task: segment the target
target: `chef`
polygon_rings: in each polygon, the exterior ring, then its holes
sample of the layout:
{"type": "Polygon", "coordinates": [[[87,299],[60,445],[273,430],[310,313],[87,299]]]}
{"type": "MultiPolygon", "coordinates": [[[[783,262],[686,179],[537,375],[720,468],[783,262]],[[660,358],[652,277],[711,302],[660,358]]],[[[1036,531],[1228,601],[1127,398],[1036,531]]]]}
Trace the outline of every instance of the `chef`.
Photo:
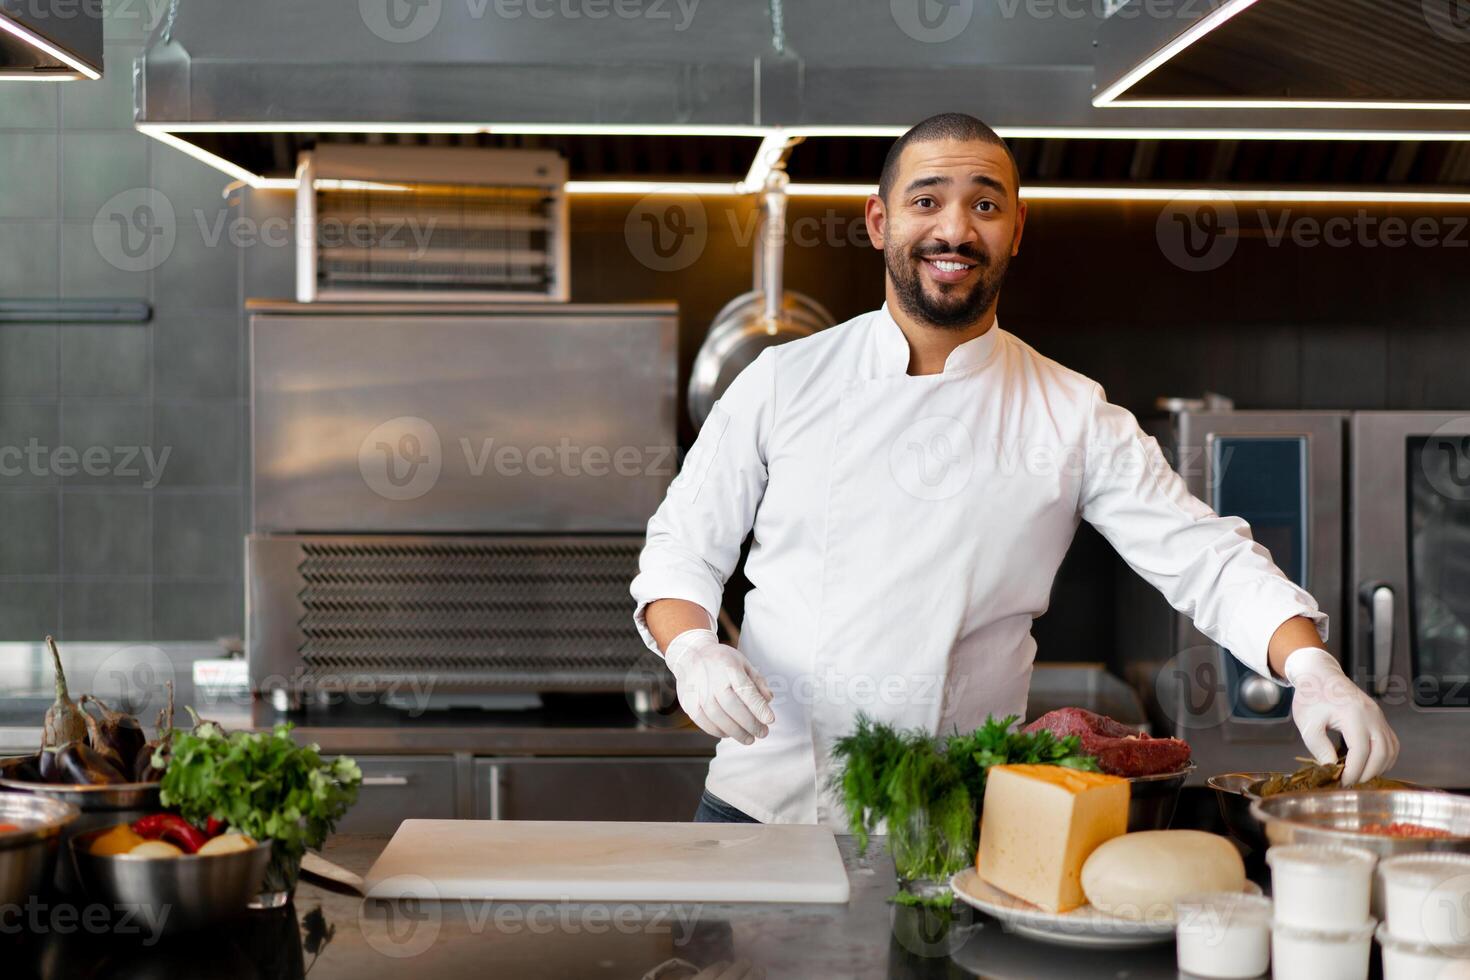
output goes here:
{"type": "Polygon", "coordinates": [[[1309,751],[1322,763],[1338,758],[1327,730],[1340,732],[1347,748],[1343,783],[1374,777],[1394,763],[1399,746],[1379,707],[1352,683],[1324,648],[1328,624],[1313,598],[1283,575],[1240,518],[1218,516],[1192,495],[1130,413],[1108,402],[1099,384],[1043,356],[997,324],[997,302],[1010,258],[1019,251],[1026,214],[1015,161],[1002,139],[974,117],[949,112],[920,122],[894,143],[866,209],[867,228],[886,265],[884,305],[823,332],[766,350],[734,380],[713,409],[649,526],[633,591],[636,626],[651,649],[665,656],[686,714],[719,741],[695,820],[847,824],[830,782],[832,742],[852,729],[857,713],[934,733],[972,730],[989,716],[1024,715],[1036,646],[1029,627],[1047,608],[1053,580],[1080,520],[1087,520],[1177,609],[1257,674],[1297,688],[1291,712],[1309,751]],[[753,531],[745,572],[751,584],[738,649],[721,643],[714,630],[724,587],[753,531]]]}

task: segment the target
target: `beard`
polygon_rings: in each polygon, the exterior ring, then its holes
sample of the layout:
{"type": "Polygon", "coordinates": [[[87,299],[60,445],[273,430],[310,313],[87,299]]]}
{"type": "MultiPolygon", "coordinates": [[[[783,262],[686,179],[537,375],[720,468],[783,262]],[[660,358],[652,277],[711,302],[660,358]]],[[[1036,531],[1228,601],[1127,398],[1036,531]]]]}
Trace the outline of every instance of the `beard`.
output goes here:
{"type": "Polygon", "coordinates": [[[899,304],[907,314],[934,327],[953,330],[963,330],[973,325],[994,302],[999,293],[1008,268],[1009,255],[1002,255],[996,260],[973,246],[965,245],[953,249],[937,244],[921,245],[910,248],[902,245],[884,250],[885,265],[894,285],[899,304]],[[954,254],[976,263],[976,275],[973,283],[938,284],[939,296],[927,291],[919,265],[926,255],[954,254]]]}

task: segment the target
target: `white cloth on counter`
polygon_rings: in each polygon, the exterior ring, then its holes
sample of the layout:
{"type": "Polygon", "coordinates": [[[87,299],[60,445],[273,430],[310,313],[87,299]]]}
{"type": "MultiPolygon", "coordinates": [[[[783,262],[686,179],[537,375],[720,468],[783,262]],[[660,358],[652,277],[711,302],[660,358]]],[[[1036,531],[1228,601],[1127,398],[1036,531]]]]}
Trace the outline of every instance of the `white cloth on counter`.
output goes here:
{"type": "Polygon", "coordinates": [[[650,649],[658,651],[644,619],[647,604],[661,598],[689,599],[716,616],[746,535],[755,532],[744,571],[751,584],[738,646],[775,690],[770,734],[748,746],[721,739],[706,782],[708,791],[760,821],[847,824],[828,766],[832,740],[850,731],[857,712],[904,727],[967,732],[992,715],[1024,715],[1035,650],[1030,623],[1047,609],[1053,578],[1082,518],[1095,525],[1131,566],[1206,634],[1265,677],[1268,640],[1279,625],[1296,614],[1312,618],[1326,640],[1326,618],[1310,595],[1286,578],[1240,518],[1218,516],[1193,495],[1129,412],[1108,402],[1099,384],[1050,360],[997,325],[951,352],[940,375],[908,376],[909,345],[886,305],[826,331],[767,350],[737,377],[713,409],[650,525],[634,583],[635,623],[650,649]]]}

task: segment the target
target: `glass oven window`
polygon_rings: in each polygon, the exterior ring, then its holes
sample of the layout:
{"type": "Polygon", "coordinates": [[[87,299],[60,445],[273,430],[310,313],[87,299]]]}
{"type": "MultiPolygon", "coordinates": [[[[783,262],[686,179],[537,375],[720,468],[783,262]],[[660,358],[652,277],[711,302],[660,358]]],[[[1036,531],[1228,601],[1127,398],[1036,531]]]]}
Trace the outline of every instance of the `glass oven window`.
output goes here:
{"type": "Polygon", "coordinates": [[[1456,441],[1439,437],[1426,453],[1429,437],[1415,435],[1407,440],[1406,472],[1408,509],[1409,623],[1411,665],[1416,703],[1425,706],[1470,707],[1470,500],[1459,498],[1470,494],[1448,495],[1435,487],[1470,487],[1470,438],[1456,441]]]}
{"type": "MultiPolygon", "coordinates": [[[[1290,580],[1307,589],[1307,576],[1307,484],[1308,438],[1297,435],[1273,436],[1243,435],[1214,435],[1211,453],[1210,503],[1219,515],[1242,517],[1250,525],[1253,538],[1269,551],[1273,561],[1290,580]]],[[[1247,719],[1279,718],[1289,713],[1290,697],[1284,697],[1274,708],[1260,713],[1233,697],[1233,715],[1247,719]]],[[[1237,692],[1242,679],[1250,671],[1222,650],[1222,663],[1230,692],[1237,692]]]]}

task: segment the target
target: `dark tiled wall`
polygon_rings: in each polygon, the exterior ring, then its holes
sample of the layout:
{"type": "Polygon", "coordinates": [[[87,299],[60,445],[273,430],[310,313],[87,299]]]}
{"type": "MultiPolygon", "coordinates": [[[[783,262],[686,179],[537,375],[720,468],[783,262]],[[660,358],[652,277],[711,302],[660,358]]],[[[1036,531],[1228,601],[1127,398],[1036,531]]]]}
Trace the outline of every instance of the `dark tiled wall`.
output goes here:
{"type": "Polygon", "coordinates": [[[242,629],[245,422],[238,252],[225,237],[211,243],[205,231],[227,205],[220,195],[227,178],[132,129],[131,63],[161,3],[120,0],[107,4],[104,81],[2,84],[0,102],[0,294],[8,299],[147,299],[155,309],[152,323],[135,325],[52,323],[0,324],[0,446],[77,452],[77,463],[45,456],[37,474],[26,459],[0,477],[0,640],[36,640],[50,631],[64,639],[208,639],[242,629]],[[162,193],[172,211],[173,247],[133,264],[115,248],[120,230],[109,219],[123,201],[157,202],[148,192],[162,193]],[[170,452],[152,477],[142,450],[158,453],[170,452]],[[107,455],[95,457],[89,474],[80,464],[88,448],[107,455]]]}

